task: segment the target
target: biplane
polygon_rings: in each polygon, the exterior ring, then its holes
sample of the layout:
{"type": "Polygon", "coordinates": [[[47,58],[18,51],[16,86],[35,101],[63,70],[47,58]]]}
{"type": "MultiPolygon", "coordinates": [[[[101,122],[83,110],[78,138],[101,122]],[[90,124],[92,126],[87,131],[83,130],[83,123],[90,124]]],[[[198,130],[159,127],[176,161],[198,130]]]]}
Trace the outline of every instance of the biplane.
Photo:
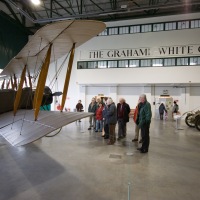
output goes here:
{"type": "Polygon", "coordinates": [[[74,121],[90,116],[92,113],[80,112],[63,112],[67,94],[75,51],[76,48],[90,39],[97,35],[105,29],[105,24],[99,21],[85,20],[69,20],[53,23],[45,26],[38,30],[30,39],[23,49],[9,62],[0,75],[3,79],[0,91],[0,97],[1,101],[0,106],[0,133],[12,146],[21,146],[32,142],[74,121]],[[51,89],[45,85],[50,63],[54,62],[66,54],[70,55],[66,72],[66,76],[62,91],[52,95],[51,89]],[[52,103],[52,99],[54,95],[61,95],[62,93],[61,111],[44,111],[40,110],[41,106],[52,103]],[[33,81],[36,87],[33,87],[33,81]]]}

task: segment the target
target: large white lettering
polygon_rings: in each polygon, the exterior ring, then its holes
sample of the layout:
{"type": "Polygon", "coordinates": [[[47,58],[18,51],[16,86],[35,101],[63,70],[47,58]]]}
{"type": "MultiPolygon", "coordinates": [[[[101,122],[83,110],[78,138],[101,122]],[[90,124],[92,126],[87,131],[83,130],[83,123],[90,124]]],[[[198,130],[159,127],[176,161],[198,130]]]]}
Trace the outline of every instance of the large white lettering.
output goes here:
{"type": "Polygon", "coordinates": [[[123,59],[139,58],[158,57],[167,57],[180,55],[181,56],[185,56],[189,55],[198,56],[200,55],[200,46],[199,44],[197,45],[183,45],[177,46],[179,45],[173,46],[165,46],[148,48],[141,48],[121,49],[107,49],[99,50],[85,51],[81,52],[81,56],[80,60],[84,60],[87,59],[91,60],[102,59],[116,59],[120,58],[123,59]]]}

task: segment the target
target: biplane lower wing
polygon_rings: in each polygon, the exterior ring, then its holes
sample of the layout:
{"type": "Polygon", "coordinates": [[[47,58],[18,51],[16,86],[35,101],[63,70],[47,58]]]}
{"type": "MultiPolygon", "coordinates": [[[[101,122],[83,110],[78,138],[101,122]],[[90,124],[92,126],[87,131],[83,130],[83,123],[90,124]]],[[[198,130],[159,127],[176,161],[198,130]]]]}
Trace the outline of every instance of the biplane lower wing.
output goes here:
{"type": "Polygon", "coordinates": [[[38,120],[36,121],[33,120],[33,110],[19,110],[15,117],[13,116],[13,112],[8,112],[0,115],[0,133],[11,145],[15,146],[19,146],[27,144],[37,140],[54,131],[64,126],[77,120],[91,116],[94,113],[78,112],[70,112],[48,111],[40,111],[40,114],[38,120]]]}

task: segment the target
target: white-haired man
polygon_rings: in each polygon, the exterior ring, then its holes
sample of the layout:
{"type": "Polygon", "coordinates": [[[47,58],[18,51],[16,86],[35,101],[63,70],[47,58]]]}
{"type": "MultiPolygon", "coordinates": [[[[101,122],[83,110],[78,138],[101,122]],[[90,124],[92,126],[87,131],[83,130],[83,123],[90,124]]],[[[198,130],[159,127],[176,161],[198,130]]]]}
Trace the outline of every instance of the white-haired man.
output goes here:
{"type": "Polygon", "coordinates": [[[95,129],[96,123],[96,115],[97,105],[95,99],[96,98],[92,98],[91,103],[90,103],[88,108],[88,112],[92,112],[93,114],[94,115],[90,116],[89,121],[90,125],[88,129],[89,130],[91,130],[91,127],[93,127],[95,131],[96,127],[95,129]]]}
{"type": "Polygon", "coordinates": [[[126,103],[124,98],[120,98],[119,101],[119,103],[117,105],[117,113],[118,129],[118,140],[122,139],[126,137],[126,123],[129,122],[129,116],[130,110],[130,106],[126,103]]]}
{"type": "Polygon", "coordinates": [[[140,109],[138,117],[139,117],[139,122],[138,127],[141,128],[142,141],[142,145],[141,148],[136,148],[142,153],[146,153],[148,152],[150,140],[149,135],[149,131],[151,120],[152,114],[151,110],[151,106],[149,102],[148,102],[145,94],[141,94],[143,95],[140,95],[140,100],[142,104],[140,109]]]}

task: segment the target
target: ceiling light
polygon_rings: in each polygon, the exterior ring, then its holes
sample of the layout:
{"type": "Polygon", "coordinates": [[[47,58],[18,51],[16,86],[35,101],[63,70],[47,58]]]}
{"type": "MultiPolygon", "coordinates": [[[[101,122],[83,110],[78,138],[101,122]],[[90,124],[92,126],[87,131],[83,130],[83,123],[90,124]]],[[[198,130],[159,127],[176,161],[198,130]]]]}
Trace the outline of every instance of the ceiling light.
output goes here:
{"type": "Polygon", "coordinates": [[[127,9],[127,5],[121,5],[121,9],[127,9]]]}
{"type": "Polygon", "coordinates": [[[35,5],[39,5],[41,3],[40,0],[31,0],[31,2],[35,5]]]}

